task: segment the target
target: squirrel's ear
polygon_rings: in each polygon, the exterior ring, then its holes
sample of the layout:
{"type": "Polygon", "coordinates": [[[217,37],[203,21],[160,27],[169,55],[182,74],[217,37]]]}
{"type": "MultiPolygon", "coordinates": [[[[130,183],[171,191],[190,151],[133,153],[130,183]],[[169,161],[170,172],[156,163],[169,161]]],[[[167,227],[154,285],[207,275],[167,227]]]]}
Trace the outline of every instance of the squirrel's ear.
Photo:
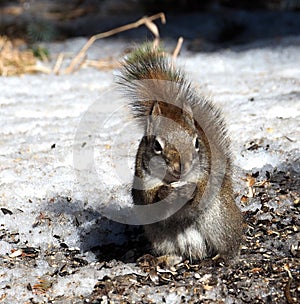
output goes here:
{"type": "Polygon", "coordinates": [[[151,135],[153,135],[154,130],[153,119],[159,117],[157,116],[161,115],[161,109],[159,104],[156,100],[153,105],[148,117],[147,122],[146,131],[147,135],[151,137],[151,135]]]}
{"type": "Polygon", "coordinates": [[[161,115],[161,109],[158,102],[156,101],[153,105],[153,106],[150,113],[151,116],[157,116],[161,115]]]}

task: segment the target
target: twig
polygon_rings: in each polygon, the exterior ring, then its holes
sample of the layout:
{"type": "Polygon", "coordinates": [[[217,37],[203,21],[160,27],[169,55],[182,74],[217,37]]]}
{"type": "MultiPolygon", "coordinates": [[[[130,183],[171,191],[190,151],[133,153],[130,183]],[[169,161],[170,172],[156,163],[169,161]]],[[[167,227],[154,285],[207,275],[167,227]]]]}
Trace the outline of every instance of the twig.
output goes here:
{"type": "Polygon", "coordinates": [[[30,72],[28,73],[33,72],[41,72],[47,74],[51,74],[51,69],[43,66],[34,65],[36,66],[28,66],[24,67],[24,71],[25,73],[30,72]]]}
{"type": "Polygon", "coordinates": [[[131,29],[136,28],[144,24],[148,24],[154,20],[158,19],[160,18],[163,25],[166,21],[164,13],[159,13],[148,17],[144,17],[133,23],[128,24],[96,35],[92,36],[74,58],[64,72],[68,74],[73,72],[76,65],[78,65],[90,47],[96,40],[108,37],[121,32],[131,29]]]}
{"type": "Polygon", "coordinates": [[[157,49],[159,45],[160,37],[158,28],[155,23],[148,19],[145,19],[145,24],[148,29],[152,32],[155,38],[154,38],[152,46],[153,49],[157,49]]]}
{"type": "Polygon", "coordinates": [[[119,61],[115,60],[86,60],[85,63],[85,65],[90,67],[94,67],[98,69],[106,69],[119,68],[121,65],[119,61]]]}
{"type": "Polygon", "coordinates": [[[295,302],[292,297],[291,294],[291,290],[290,292],[291,285],[293,278],[290,270],[289,269],[288,265],[286,264],[285,263],[284,268],[287,272],[289,277],[288,281],[285,287],[284,292],[286,299],[289,304],[294,304],[295,302]]]}
{"type": "Polygon", "coordinates": [[[172,59],[173,62],[177,57],[181,49],[183,42],[183,37],[180,37],[178,40],[177,44],[173,52],[172,59]]]}
{"type": "Polygon", "coordinates": [[[84,65],[86,60],[85,60],[87,56],[85,54],[84,58],[85,59],[80,62],[79,63],[76,67],[75,65],[73,72],[76,72],[80,70],[84,65]]]}
{"type": "Polygon", "coordinates": [[[64,54],[62,53],[61,52],[58,56],[52,72],[54,74],[58,74],[64,58],[64,54]]]}

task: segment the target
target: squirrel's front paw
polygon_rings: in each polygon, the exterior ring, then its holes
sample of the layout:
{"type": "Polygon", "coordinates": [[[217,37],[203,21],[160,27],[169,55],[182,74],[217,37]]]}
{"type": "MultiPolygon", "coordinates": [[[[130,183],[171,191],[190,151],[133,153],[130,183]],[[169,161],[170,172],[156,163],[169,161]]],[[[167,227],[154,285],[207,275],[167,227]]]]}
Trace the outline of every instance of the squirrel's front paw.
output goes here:
{"type": "Polygon", "coordinates": [[[187,184],[187,182],[185,181],[176,181],[178,182],[173,182],[169,185],[173,188],[176,188],[181,187],[187,184]]]}
{"type": "Polygon", "coordinates": [[[161,185],[157,193],[157,198],[160,200],[162,200],[166,198],[172,193],[173,189],[171,186],[167,185],[161,185]]]}

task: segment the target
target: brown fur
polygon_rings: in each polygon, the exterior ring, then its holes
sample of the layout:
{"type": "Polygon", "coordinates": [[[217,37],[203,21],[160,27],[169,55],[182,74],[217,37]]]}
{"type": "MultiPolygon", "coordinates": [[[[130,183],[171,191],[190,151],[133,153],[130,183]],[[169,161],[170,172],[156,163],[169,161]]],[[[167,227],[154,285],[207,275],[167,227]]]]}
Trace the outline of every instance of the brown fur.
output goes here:
{"type": "Polygon", "coordinates": [[[138,119],[145,130],[145,134],[141,141],[136,155],[135,176],[132,192],[134,204],[153,204],[162,200],[166,199],[166,206],[180,198],[186,198],[186,203],[180,210],[163,220],[145,226],[145,232],[151,242],[156,253],[162,255],[178,256],[192,259],[200,259],[217,254],[230,258],[238,255],[243,232],[243,217],[233,198],[230,147],[226,132],[225,125],[220,113],[211,102],[196,93],[181,71],[173,69],[167,58],[158,50],[153,50],[148,45],[139,49],[129,58],[125,62],[119,82],[131,100],[131,106],[134,116],[138,119]],[[165,166],[165,174],[160,180],[155,169],[165,166]],[[173,190],[177,181],[185,181],[183,185],[173,190]],[[149,180],[158,181],[152,187],[147,184],[149,180]],[[195,188],[192,195],[188,194],[191,188],[195,188]],[[150,162],[154,162],[155,167],[151,167],[150,162]],[[180,167],[180,178],[177,172],[180,167]]]}

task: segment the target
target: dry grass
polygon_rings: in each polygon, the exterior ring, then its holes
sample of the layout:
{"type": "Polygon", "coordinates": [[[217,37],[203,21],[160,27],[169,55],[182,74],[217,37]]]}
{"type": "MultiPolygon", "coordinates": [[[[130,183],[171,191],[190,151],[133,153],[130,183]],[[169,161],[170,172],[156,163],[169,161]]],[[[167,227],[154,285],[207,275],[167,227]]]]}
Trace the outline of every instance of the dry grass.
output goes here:
{"type": "Polygon", "coordinates": [[[34,67],[36,67],[37,60],[36,59],[31,51],[21,51],[18,47],[14,46],[12,42],[7,39],[6,37],[0,36],[0,76],[9,76],[18,75],[30,72],[34,72],[34,67]]]}
{"type": "Polygon", "coordinates": [[[82,48],[78,54],[74,57],[69,66],[65,69],[64,73],[68,74],[73,72],[78,69],[78,66],[80,66],[86,55],[87,50],[89,49],[96,40],[106,38],[114,35],[118,33],[122,32],[139,27],[144,25],[153,33],[155,38],[154,43],[157,44],[159,39],[159,32],[157,27],[153,21],[157,19],[161,19],[161,22],[164,23],[166,22],[165,16],[163,13],[159,13],[149,17],[144,17],[135,22],[116,28],[109,31],[92,36],[82,48]]]}
{"type": "MultiPolygon", "coordinates": [[[[164,24],[166,21],[164,13],[159,13],[148,17],[144,17],[132,23],[92,36],[77,54],[73,56],[70,63],[66,68],[62,68],[65,57],[64,53],[59,54],[53,67],[51,68],[45,66],[38,63],[32,50],[21,50],[5,37],[0,37],[0,76],[10,76],[19,75],[27,73],[33,73],[40,72],[50,74],[70,74],[75,72],[83,67],[89,66],[104,70],[118,68],[120,65],[120,59],[111,57],[105,59],[91,60],[87,59],[87,52],[88,50],[96,40],[112,36],[118,33],[139,27],[143,25],[147,27],[151,31],[154,36],[153,47],[157,47],[160,40],[160,36],[158,28],[153,21],[159,19],[164,24]]],[[[180,51],[183,39],[179,38],[178,43],[173,53],[172,59],[174,60],[180,51]]]]}

